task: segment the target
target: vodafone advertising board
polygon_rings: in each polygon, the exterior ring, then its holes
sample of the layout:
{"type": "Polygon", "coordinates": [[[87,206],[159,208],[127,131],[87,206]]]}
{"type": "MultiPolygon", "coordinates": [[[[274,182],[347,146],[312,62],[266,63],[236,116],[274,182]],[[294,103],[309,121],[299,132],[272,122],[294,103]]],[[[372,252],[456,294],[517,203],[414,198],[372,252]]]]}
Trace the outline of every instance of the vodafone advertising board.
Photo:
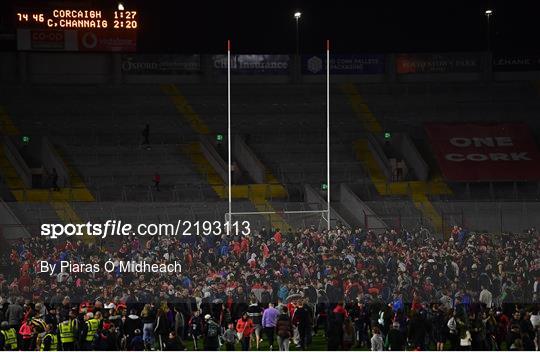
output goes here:
{"type": "Polygon", "coordinates": [[[78,44],[79,51],[119,52],[135,52],[137,40],[136,37],[136,32],[128,31],[121,32],[115,31],[105,31],[78,30],[78,44]]]}
{"type": "Polygon", "coordinates": [[[425,124],[426,131],[444,177],[451,181],[533,181],[540,180],[540,153],[527,125],[523,123],[477,124],[470,123],[466,124],[434,124],[425,124]]]}

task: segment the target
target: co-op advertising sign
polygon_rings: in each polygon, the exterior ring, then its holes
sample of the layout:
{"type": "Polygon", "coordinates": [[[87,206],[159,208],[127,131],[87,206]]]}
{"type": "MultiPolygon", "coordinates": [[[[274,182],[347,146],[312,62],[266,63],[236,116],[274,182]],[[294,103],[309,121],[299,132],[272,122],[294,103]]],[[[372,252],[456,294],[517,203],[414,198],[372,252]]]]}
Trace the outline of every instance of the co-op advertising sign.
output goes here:
{"type": "Polygon", "coordinates": [[[65,35],[64,31],[44,30],[30,30],[30,44],[32,50],[63,50],[65,47],[65,35]]]}
{"type": "MultiPolygon", "coordinates": [[[[381,54],[333,54],[330,58],[330,74],[346,74],[350,75],[367,74],[383,74],[385,71],[385,55],[381,54]]],[[[302,57],[302,74],[315,75],[326,73],[326,55],[306,55],[302,57]]]]}
{"type": "Polygon", "coordinates": [[[447,180],[456,181],[527,181],[540,180],[540,154],[527,125],[523,123],[477,124],[426,124],[425,128],[443,174],[447,180]]]}

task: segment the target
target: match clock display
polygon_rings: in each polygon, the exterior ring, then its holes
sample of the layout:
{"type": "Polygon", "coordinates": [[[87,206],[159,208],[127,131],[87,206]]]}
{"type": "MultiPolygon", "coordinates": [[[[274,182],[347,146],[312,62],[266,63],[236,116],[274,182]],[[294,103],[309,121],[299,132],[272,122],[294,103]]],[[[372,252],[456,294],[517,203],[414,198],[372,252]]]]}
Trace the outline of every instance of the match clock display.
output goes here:
{"type": "Polygon", "coordinates": [[[57,8],[48,8],[46,9],[19,9],[16,13],[16,22],[19,28],[64,29],[92,29],[135,30],[139,27],[138,18],[138,14],[136,10],[123,10],[81,9],[57,8]]]}

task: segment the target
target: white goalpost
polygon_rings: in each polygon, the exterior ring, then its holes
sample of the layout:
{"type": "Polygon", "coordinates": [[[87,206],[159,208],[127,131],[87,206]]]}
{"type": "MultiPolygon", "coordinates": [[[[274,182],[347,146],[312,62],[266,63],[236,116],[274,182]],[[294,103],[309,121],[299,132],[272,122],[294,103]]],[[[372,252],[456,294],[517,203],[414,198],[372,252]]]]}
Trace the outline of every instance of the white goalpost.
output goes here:
{"type": "Polygon", "coordinates": [[[232,212],[232,181],[231,176],[232,172],[231,141],[231,41],[227,40],[227,98],[228,144],[228,211],[225,215],[225,220],[227,224],[227,235],[230,235],[230,231],[233,216],[251,215],[296,214],[321,214],[327,225],[326,227],[329,232],[331,225],[330,190],[331,192],[330,151],[330,86],[329,82],[330,76],[330,41],[326,40],[326,145],[326,151],[327,157],[326,161],[327,167],[327,209],[317,210],[296,210],[276,211],[232,212]]]}

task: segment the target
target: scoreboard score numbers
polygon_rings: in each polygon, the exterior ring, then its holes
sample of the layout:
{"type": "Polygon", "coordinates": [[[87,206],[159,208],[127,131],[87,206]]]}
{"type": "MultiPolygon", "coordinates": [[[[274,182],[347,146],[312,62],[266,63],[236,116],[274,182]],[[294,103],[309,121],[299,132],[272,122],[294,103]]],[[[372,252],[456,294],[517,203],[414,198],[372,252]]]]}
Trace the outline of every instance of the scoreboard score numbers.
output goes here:
{"type": "Polygon", "coordinates": [[[87,29],[126,30],[130,31],[135,30],[139,27],[137,10],[111,10],[89,9],[51,8],[47,9],[33,10],[23,10],[21,9],[16,11],[16,19],[17,27],[22,28],[49,29],[57,30],[80,29],[87,29]]]}

